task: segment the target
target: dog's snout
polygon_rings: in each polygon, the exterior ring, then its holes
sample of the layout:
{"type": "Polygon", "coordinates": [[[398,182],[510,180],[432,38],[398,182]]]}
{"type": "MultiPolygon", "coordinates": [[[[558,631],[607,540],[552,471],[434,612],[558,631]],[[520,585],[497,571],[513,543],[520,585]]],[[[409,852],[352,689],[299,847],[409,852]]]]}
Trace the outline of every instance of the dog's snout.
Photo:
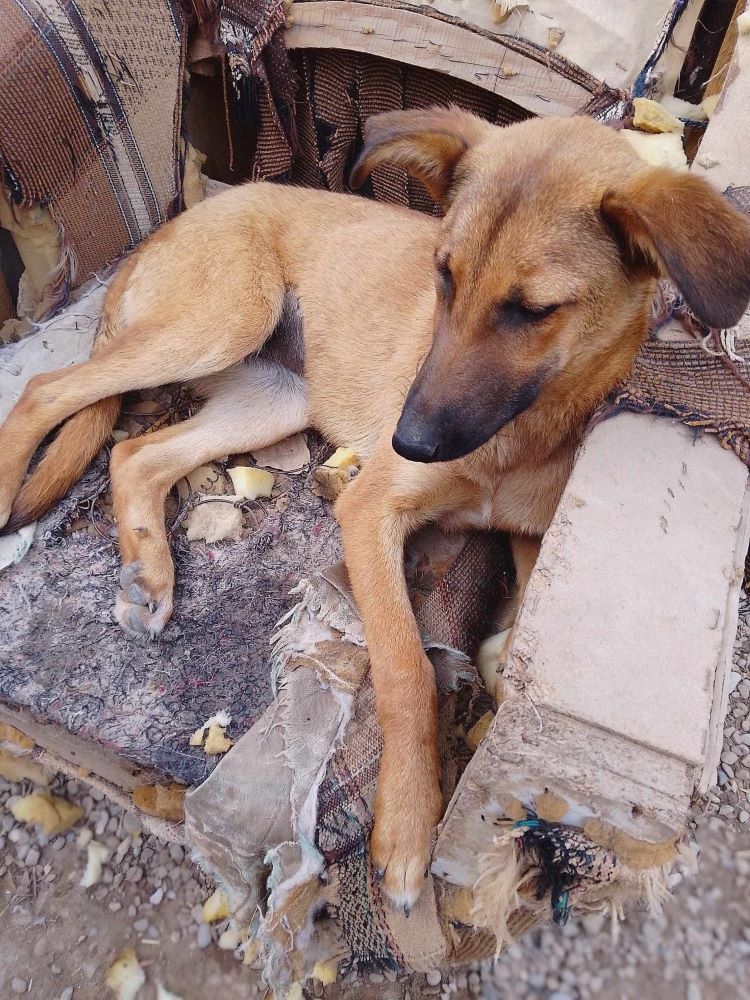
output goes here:
{"type": "Polygon", "coordinates": [[[397,454],[410,461],[417,462],[430,462],[435,459],[438,448],[438,441],[425,436],[416,435],[399,426],[394,433],[392,440],[392,447],[397,454]]]}

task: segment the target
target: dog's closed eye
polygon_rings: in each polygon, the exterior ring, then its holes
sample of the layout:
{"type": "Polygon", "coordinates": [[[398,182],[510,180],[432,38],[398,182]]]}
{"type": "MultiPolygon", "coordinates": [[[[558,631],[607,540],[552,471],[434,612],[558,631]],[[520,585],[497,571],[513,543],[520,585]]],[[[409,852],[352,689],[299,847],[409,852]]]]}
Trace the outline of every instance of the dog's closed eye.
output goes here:
{"type": "Polygon", "coordinates": [[[551,315],[560,308],[560,303],[555,303],[544,305],[532,304],[516,299],[511,299],[502,303],[497,304],[495,308],[496,322],[501,325],[517,326],[530,324],[541,321],[551,315]]]}
{"type": "Polygon", "coordinates": [[[446,256],[436,259],[436,270],[438,291],[449,301],[454,297],[455,291],[455,281],[450,264],[450,258],[446,256]]]}

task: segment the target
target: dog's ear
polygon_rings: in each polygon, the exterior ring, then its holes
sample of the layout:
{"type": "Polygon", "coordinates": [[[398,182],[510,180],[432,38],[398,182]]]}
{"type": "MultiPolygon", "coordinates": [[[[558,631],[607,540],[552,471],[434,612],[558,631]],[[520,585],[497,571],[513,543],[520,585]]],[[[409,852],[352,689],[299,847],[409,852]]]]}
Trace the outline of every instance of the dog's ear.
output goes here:
{"type": "Polygon", "coordinates": [[[489,135],[493,126],[475,116],[456,107],[436,108],[388,112],[371,117],[366,123],[364,148],[351,174],[351,187],[359,187],[375,167],[386,162],[397,164],[421,181],[435,201],[445,206],[457,163],[467,150],[489,135]]]}
{"type": "Polygon", "coordinates": [[[601,207],[602,215],[617,238],[625,258],[632,264],[650,269],[654,274],[669,275],[696,316],[707,325],[716,328],[730,327],[738,323],[750,301],[750,222],[704,180],[687,172],[681,173],[662,166],[639,171],[629,183],[605,194],[601,207]]]}

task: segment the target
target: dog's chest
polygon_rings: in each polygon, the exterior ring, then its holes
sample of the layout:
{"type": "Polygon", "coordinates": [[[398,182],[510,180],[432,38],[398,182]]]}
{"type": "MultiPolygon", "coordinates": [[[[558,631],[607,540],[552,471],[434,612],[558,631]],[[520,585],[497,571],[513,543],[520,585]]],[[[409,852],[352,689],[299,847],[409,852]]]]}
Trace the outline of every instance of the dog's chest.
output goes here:
{"type": "Polygon", "coordinates": [[[463,509],[458,513],[461,523],[461,527],[465,529],[487,529],[493,527],[493,520],[494,506],[490,495],[479,499],[479,502],[463,509]]]}
{"type": "Polygon", "coordinates": [[[542,534],[548,526],[559,497],[559,490],[550,482],[543,482],[544,476],[534,475],[525,471],[521,474],[508,472],[492,484],[476,484],[464,504],[443,521],[449,528],[463,530],[499,530],[525,534],[542,534]]]}

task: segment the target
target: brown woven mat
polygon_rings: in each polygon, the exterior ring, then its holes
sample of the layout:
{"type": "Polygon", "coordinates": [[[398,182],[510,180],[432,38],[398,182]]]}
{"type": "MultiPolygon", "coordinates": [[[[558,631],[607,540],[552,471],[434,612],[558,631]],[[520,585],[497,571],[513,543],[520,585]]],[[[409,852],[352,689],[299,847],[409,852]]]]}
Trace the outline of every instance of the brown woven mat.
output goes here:
{"type": "MultiPolygon", "coordinates": [[[[290,170],[292,183],[336,191],[348,190],[348,174],[361,148],[364,124],[370,116],[381,111],[453,103],[499,124],[509,124],[529,117],[529,112],[509,101],[466,83],[441,74],[365,54],[332,50],[307,50],[289,54],[299,81],[296,104],[299,149],[290,170]]],[[[399,168],[387,165],[376,168],[362,192],[381,200],[436,214],[439,210],[420,185],[399,168]]]]}
{"type": "MultiPolygon", "coordinates": [[[[646,342],[637,357],[629,379],[615,393],[596,418],[607,417],[624,410],[672,417],[691,427],[716,435],[724,448],[733,449],[746,465],[750,465],[750,390],[721,359],[707,354],[698,343],[662,342],[652,338],[646,342]]],[[[750,368],[746,362],[733,364],[746,378],[750,377],[750,368]]]]}

